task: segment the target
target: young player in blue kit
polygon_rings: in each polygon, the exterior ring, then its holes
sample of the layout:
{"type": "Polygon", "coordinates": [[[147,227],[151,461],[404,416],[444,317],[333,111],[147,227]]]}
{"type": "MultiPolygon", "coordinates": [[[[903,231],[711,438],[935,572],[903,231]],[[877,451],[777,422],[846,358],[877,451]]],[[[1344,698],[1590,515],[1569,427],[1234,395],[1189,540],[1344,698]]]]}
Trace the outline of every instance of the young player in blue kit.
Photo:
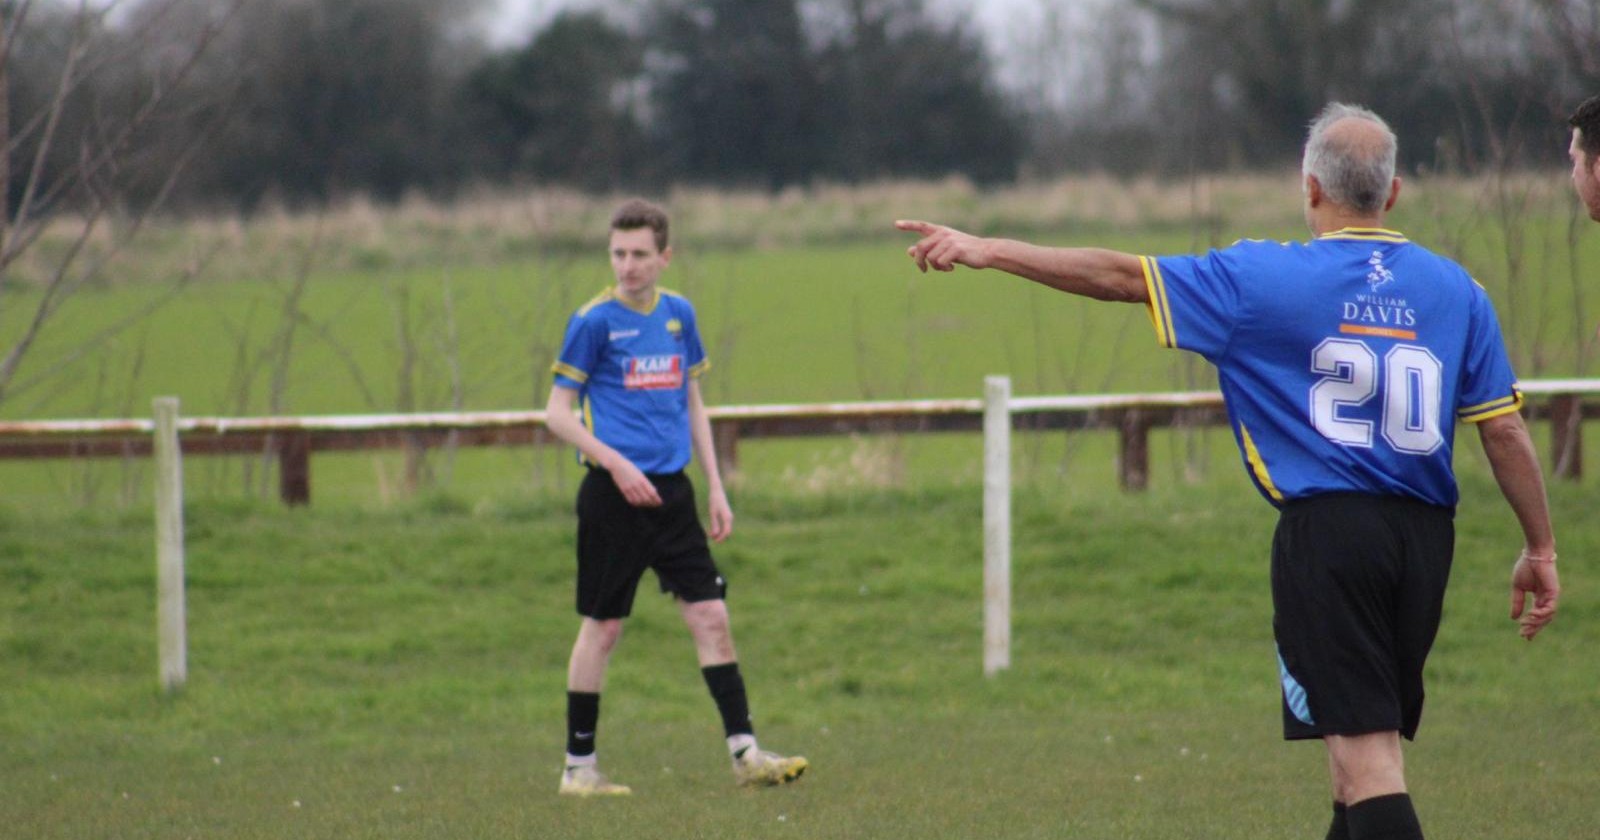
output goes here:
{"type": "Polygon", "coordinates": [[[1400,737],[1413,738],[1421,717],[1423,664],[1437,631],[1453,549],[1453,515],[1458,495],[1451,462],[1456,421],[1476,424],[1492,470],[1523,531],[1524,545],[1512,569],[1511,614],[1528,640],[1554,618],[1559,592],[1554,542],[1538,460],[1518,410],[1522,403],[1489,298],[1462,268],[1382,226],[1399,193],[1394,135],[1381,119],[1366,109],[1334,103],[1311,125],[1302,168],[1309,244],[1243,242],[1205,255],[1155,258],[1091,248],[1045,248],[1011,240],[979,238],[927,222],[901,221],[896,226],[922,237],[908,252],[921,269],[996,268],[1075,295],[1147,305],[1160,345],[1197,352],[1215,365],[1245,469],[1263,496],[1281,511],[1272,546],[1272,595],[1286,739],[1323,739],[1328,753],[1334,808],[1329,840],[1423,837],[1404,780],[1400,737]]]}
{"type": "Polygon", "coordinates": [[[625,795],[632,791],[599,772],[595,751],[600,695],[607,666],[645,569],[656,572],[662,591],[672,594],[692,635],[702,673],[722,717],[736,780],[743,785],[777,785],[797,780],[808,767],[805,758],[783,756],[758,748],[750,718],[746,692],[733,644],[725,599],[726,585],[712,559],[696,507],[694,489],[684,472],[692,453],[705,472],[711,538],[719,543],[731,533],[734,519],[719,475],[710,428],[697,377],[709,367],[689,300],[656,285],[671,258],[668,217],[660,207],[634,199],[618,208],[611,221],[609,253],[616,284],[580,308],[569,321],[547,407],[547,427],[576,448],[589,469],[578,495],[577,609],[582,621],[568,666],[567,757],[558,792],[567,795],[625,795]]]}

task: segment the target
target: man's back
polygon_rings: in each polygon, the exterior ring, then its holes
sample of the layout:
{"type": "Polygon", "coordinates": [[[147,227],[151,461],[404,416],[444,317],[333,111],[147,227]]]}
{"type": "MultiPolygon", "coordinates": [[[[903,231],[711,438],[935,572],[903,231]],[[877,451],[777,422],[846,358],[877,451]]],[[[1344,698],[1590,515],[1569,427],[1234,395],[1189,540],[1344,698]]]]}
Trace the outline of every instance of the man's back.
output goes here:
{"type": "Polygon", "coordinates": [[[1450,507],[1458,500],[1450,461],[1456,420],[1477,420],[1518,409],[1521,402],[1489,299],[1459,266],[1385,229],[1345,229],[1300,245],[1250,241],[1201,256],[1146,260],[1159,341],[1202,354],[1216,365],[1246,466],[1262,493],[1275,503],[1326,492],[1359,492],[1407,496],[1450,507]]]}

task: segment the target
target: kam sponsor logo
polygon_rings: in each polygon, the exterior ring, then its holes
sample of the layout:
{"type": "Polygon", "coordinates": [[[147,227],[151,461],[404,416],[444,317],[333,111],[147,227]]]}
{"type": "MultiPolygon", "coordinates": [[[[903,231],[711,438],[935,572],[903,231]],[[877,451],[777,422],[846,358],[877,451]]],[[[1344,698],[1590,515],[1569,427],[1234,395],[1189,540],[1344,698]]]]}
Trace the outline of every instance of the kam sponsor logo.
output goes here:
{"type": "Polygon", "coordinates": [[[678,355],[634,356],[626,360],[624,367],[624,384],[626,388],[637,390],[674,389],[682,387],[684,380],[682,357],[678,355]]]}

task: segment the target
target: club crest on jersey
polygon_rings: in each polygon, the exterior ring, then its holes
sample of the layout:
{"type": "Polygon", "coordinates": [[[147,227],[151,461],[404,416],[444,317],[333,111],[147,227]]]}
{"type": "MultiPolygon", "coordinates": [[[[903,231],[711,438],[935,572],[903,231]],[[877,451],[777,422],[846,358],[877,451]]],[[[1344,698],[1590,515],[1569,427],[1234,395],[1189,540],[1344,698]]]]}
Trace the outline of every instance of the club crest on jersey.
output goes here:
{"type": "Polygon", "coordinates": [[[675,389],[683,386],[682,356],[676,355],[648,356],[630,357],[626,362],[624,368],[624,386],[629,389],[675,389]]]}
{"type": "Polygon", "coordinates": [[[1395,276],[1383,263],[1381,252],[1374,250],[1368,262],[1371,267],[1366,279],[1372,291],[1377,292],[1379,288],[1395,280],[1395,276]]]}
{"type": "Polygon", "coordinates": [[[682,331],[682,324],[680,320],[676,318],[671,318],[666,322],[665,329],[674,337],[681,337],[682,331]]]}

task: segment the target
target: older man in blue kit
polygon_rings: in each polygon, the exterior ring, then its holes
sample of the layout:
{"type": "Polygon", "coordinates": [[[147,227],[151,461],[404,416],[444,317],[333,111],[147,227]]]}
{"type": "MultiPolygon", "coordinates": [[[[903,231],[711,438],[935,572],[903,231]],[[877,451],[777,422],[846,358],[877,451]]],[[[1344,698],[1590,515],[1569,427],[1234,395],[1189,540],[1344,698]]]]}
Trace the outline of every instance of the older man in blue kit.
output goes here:
{"type": "Polygon", "coordinates": [[[1423,704],[1423,665],[1438,629],[1454,544],[1453,516],[1458,497],[1451,459],[1456,421],[1475,424],[1495,477],[1523,531],[1524,543],[1512,569],[1511,614],[1528,640],[1554,618],[1559,592],[1555,547],[1540,466],[1519,409],[1522,402],[1491,304],[1484,290],[1456,265],[1382,226],[1400,191],[1394,134],[1380,117],[1365,109],[1334,102],[1313,121],[1304,151],[1302,174],[1310,243],[1244,242],[1200,256],[1147,257],[1094,248],[1046,248],[1012,240],[981,238],[927,222],[901,221],[896,226],[921,237],[908,251],[920,269],[995,268],[1071,294],[1146,305],[1160,345],[1197,352],[1215,365],[1245,469],[1261,494],[1281,512],[1272,547],[1272,584],[1285,739],[1322,739],[1328,753],[1334,812],[1328,840],[1415,840],[1423,835],[1404,780],[1401,738],[1414,738],[1423,704]]]}

